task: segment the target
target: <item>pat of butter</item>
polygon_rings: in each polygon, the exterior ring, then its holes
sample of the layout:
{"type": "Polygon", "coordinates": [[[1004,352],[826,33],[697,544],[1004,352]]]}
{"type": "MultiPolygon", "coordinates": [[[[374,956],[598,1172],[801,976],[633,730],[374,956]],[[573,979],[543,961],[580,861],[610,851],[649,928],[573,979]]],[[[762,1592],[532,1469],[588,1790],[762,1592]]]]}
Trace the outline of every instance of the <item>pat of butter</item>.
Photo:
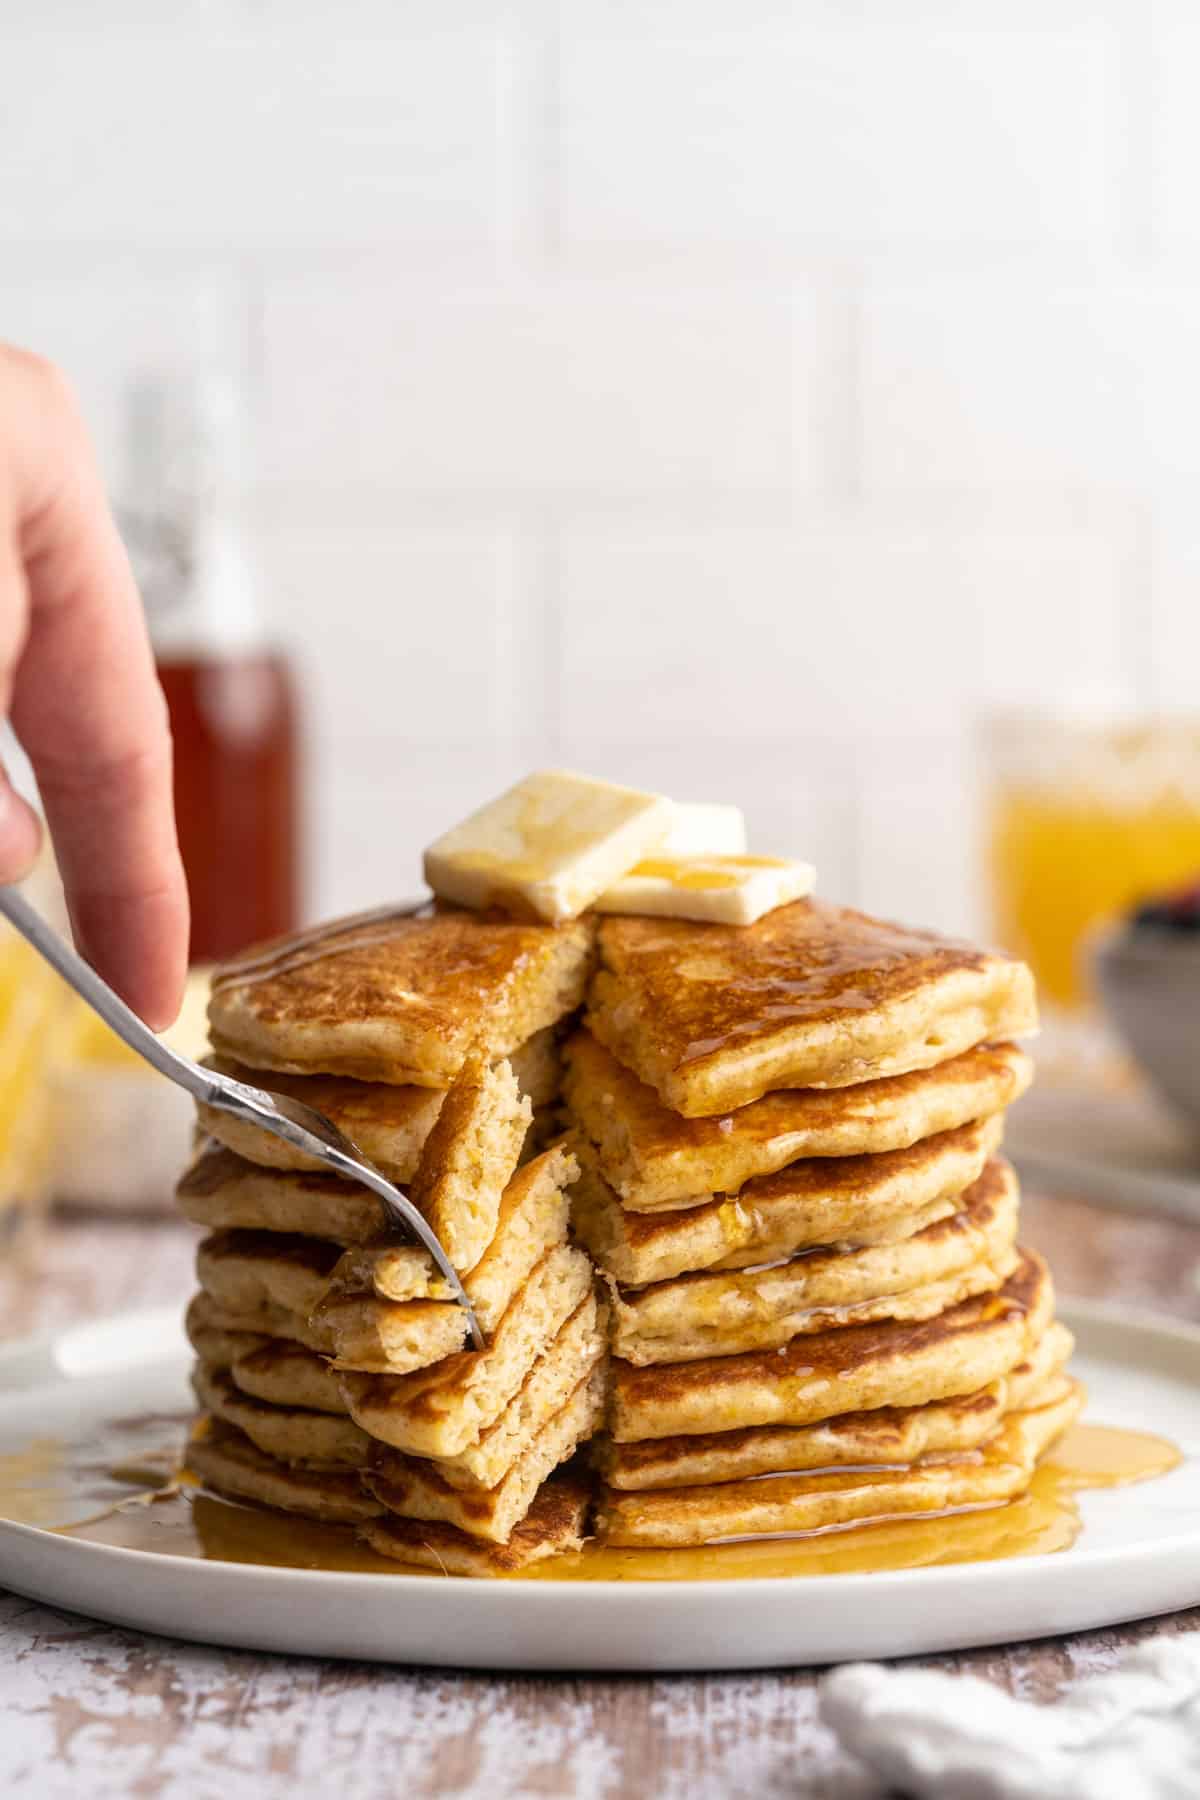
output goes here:
{"type": "Polygon", "coordinates": [[[672,822],[672,805],[666,798],[564,771],[542,771],[532,774],[438,839],[424,855],[426,882],[440,897],[477,910],[493,906],[556,923],[577,916],[663,842],[672,822]]]}
{"type": "Polygon", "coordinates": [[[661,855],[673,857],[704,855],[744,855],[747,849],[747,837],[744,815],[739,807],[729,804],[707,803],[674,803],[671,827],[657,850],[661,855]]]}
{"type": "Polygon", "coordinates": [[[809,863],[741,855],[708,855],[673,857],[656,855],[641,862],[593,903],[598,912],[639,914],[747,926],[776,908],[811,894],[815,883],[815,870],[809,863]]]}

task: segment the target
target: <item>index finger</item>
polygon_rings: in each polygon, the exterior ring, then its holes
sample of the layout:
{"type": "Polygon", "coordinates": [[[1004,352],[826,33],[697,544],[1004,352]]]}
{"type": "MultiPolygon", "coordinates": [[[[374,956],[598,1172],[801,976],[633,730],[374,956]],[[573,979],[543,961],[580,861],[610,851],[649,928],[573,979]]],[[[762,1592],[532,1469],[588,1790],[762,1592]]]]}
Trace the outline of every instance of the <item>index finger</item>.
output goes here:
{"type": "Polygon", "coordinates": [[[18,489],[18,541],[30,592],[30,628],[14,684],[12,721],[34,767],[61,869],[76,941],[92,963],[150,1024],[165,1025],[177,1012],[186,968],[189,905],[174,825],[170,733],[137,592],[82,425],[61,381],[39,370],[39,416],[25,440],[35,452],[18,489]]]}

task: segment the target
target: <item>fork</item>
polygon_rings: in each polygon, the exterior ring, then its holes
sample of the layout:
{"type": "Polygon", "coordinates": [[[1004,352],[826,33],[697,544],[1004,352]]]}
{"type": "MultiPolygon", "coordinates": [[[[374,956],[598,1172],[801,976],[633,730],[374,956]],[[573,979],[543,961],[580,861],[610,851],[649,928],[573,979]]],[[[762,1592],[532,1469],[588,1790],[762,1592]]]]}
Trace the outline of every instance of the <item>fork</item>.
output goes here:
{"type": "Polygon", "coordinates": [[[380,1199],[388,1226],[426,1248],[466,1315],[472,1347],[483,1349],[484,1338],[468,1295],[439,1241],[415,1205],[366,1158],[355,1144],[324,1114],[302,1102],[239,1081],[201,1065],[169,1048],[44,920],[16,887],[0,885],[0,913],[132,1050],[197,1101],[272,1134],[341,1177],[364,1185],[380,1199]]]}

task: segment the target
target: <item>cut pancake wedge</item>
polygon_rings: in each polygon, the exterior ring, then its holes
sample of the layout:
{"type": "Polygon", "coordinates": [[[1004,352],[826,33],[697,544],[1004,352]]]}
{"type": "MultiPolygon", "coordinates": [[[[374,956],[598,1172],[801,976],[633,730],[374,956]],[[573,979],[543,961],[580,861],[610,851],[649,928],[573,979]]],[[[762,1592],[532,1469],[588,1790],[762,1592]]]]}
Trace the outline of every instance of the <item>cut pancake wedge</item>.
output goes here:
{"type": "Polygon", "coordinates": [[[553,1025],[581,1003],[592,959],[592,929],[584,920],[555,928],[443,909],[384,920],[334,922],[317,932],[259,947],[225,965],[215,978],[208,1012],[213,1049],[258,1070],[347,1076],[360,1081],[445,1088],[454,1080],[473,1046],[490,1059],[509,1055],[535,1034],[553,1025]]]}
{"type": "Polygon", "coordinates": [[[391,1458],[385,1474],[374,1468],[366,1471],[365,1484],[391,1515],[447,1523],[473,1536],[505,1544],[530,1510],[543,1483],[596,1429],[603,1412],[605,1389],[603,1371],[586,1377],[492,1488],[456,1486],[445,1479],[436,1462],[391,1458]]]}
{"type": "Polygon", "coordinates": [[[375,1518],[362,1528],[362,1538],[379,1554],[446,1576],[501,1577],[518,1574],[522,1569],[554,1555],[583,1548],[592,1493],[588,1482],[565,1470],[545,1483],[523,1521],[515,1528],[507,1544],[489,1543],[443,1523],[402,1519],[392,1514],[375,1518]]]}

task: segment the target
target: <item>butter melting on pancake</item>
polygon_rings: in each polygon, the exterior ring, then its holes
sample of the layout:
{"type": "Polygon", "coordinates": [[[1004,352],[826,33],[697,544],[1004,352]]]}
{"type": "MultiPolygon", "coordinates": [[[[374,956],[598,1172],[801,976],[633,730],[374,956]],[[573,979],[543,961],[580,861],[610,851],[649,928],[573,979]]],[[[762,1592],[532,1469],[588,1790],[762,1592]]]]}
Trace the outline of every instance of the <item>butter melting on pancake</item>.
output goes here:
{"type": "Polygon", "coordinates": [[[841,1087],[933,1066],[985,1041],[1024,1034],[1037,1027],[1033,979],[1028,967],[1015,959],[810,899],[778,909],[747,928],[617,916],[600,921],[600,966],[589,992],[588,1022],[595,1036],[656,1090],[668,1106],[690,1118],[724,1113],[784,1087],[841,1087]]]}
{"type": "Polygon", "coordinates": [[[982,1044],[927,1069],[832,1090],[788,1088],[772,1092],[721,1117],[683,1118],[588,1032],[576,1032],[565,1046],[564,1095],[574,1116],[593,1146],[604,1177],[631,1210],[648,1211],[695,1205],[714,1194],[734,1194],[753,1177],[770,1174],[801,1159],[859,1156],[897,1151],[1005,1110],[1029,1087],[1033,1070],[1031,1058],[1013,1043],[982,1044]]]}
{"type": "Polygon", "coordinates": [[[592,958],[592,926],[581,920],[555,928],[444,910],[382,922],[342,922],[294,943],[287,940],[251,952],[219,969],[208,1009],[214,1050],[259,1070],[347,1076],[360,1081],[445,1088],[454,1080],[473,1046],[490,1059],[505,1056],[580,1005],[592,958]]]}

